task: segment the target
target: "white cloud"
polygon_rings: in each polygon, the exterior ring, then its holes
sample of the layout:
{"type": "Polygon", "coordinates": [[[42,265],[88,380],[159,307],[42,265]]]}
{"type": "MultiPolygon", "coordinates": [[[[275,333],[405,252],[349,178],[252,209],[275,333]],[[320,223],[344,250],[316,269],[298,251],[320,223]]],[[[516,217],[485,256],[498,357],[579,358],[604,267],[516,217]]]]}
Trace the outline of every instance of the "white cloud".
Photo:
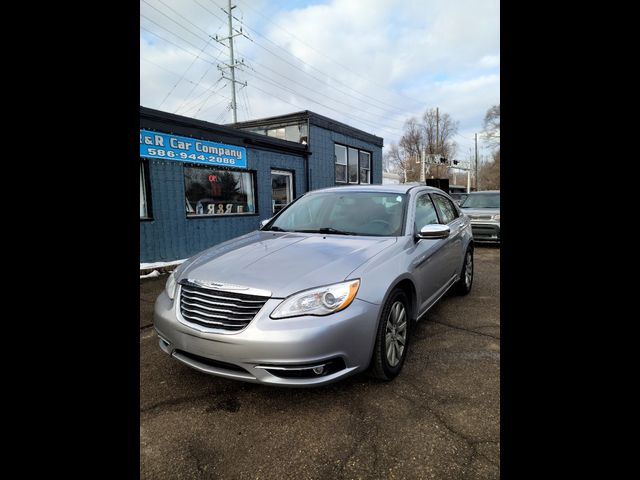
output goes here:
{"type": "MultiPolygon", "coordinates": [[[[398,139],[404,120],[411,116],[420,116],[427,107],[438,107],[460,122],[460,144],[465,150],[473,144],[473,133],[480,130],[486,109],[500,102],[499,2],[495,0],[476,1],[472,0],[337,0],[289,8],[289,3],[237,0],[236,16],[241,17],[247,25],[304,61],[300,62],[249,28],[243,29],[254,41],[236,37],[237,51],[250,67],[237,75],[250,85],[238,95],[238,120],[282,114],[298,110],[309,109],[384,137],[386,145],[398,139]],[[277,24],[269,23],[257,10],[277,24]],[[287,60],[279,59],[266,49],[287,60]]],[[[192,25],[172,12],[157,0],[147,0],[151,4],[191,30],[187,32],[142,1],[141,13],[182,37],[175,37],[143,17],[140,24],[197,54],[207,41],[204,33],[225,35],[224,13],[211,0],[161,0],[198,26],[192,25]],[[197,1],[220,18],[200,7],[197,1]]],[[[156,109],[193,61],[193,56],[141,30],[141,100],[142,104],[156,109]],[[171,74],[153,65],[150,61],[176,73],[171,74]]],[[[222,86],[217,68],[199,59],[191,68],[162,106],[162,110],[173,111],[181,105],[194,86],[207,71],[201,86],[195,89],[191,98],[206,91],[211,85],[222,86]]],[[[209,121],[230,122],[232,117],[224,110],[231,92],[229,87],[213,95],[197,116],[209,121]]],[[[201,57],[215,64],[220,45],[212,41],[201,57]]],[[[198,107],[197,101],[188,115],[194,115],[198,107]]],[[[221,7],[227,4],[221,0],[216,0],[221,7]]]]}
{"type": "Polygon", "coordinates": [[[486,68],[497,67],[501,66],[500,65],[500,56],[498,55],[489,55],[482,57],[479,62],[479,66],[486,68]]]}

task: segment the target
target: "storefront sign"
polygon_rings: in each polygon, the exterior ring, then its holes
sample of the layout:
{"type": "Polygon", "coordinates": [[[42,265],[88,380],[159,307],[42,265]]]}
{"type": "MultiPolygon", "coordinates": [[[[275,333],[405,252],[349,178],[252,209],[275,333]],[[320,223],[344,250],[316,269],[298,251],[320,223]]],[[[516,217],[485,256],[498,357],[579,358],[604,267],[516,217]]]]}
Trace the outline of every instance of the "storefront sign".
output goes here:
{"type": "Polygon", "coordinates": [[[247,169],[246,149],[241,147],[163,133],[144,130],[140,129],[140,157],[149,158],[171,160],[184,162],[217,166],[223,166],[247,169]]]}

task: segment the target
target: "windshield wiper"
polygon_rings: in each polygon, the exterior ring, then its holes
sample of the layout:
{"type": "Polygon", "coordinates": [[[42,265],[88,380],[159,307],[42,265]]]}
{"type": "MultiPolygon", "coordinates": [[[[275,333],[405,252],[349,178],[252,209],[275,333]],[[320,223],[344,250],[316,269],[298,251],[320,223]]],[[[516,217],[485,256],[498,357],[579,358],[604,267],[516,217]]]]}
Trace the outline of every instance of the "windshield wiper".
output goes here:
{"type": "Polygon", "coordinates": [[[283,229],[277,226],[272,226],[268,229],[264,231],[273,231],[284,232],[288,232],[288,230],[283,229]]]}
{"type": "Polygon", "coordinates": [[[345,231],[340,230],[329,227],[324,227],[314,230],[296,230],[296,232],[305,233],[325,233],[345,235],[358,235],[357,233],[345,231]]]}

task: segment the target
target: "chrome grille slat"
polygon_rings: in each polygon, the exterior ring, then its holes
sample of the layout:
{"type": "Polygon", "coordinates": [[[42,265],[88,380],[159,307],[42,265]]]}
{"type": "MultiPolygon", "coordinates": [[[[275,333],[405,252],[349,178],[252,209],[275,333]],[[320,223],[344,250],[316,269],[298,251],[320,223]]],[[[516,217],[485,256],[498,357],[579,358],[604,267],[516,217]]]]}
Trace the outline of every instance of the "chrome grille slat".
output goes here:
{"type": "MultiPolygon", "coordinates": [[[[196,303],[190,302],[183,299],[182,301],[182,305],[186,305],[197,308],[206,310],[206,311],[210,312],[228,314],[237,314],[241,312],[238,312],[224,309],[214,308],[196,303]]],[[[242,312],[241,315],[243,316],[247,316],[251,319],[257,313],[259,309],[254,312],[242,312]]]]}
{"type": "MultiPolygon", "coordinates": [[[[207,297],[224,300],[228,300],[237,301],[250,304],[252,303],[255,304],[264,303],[260,300],[248,300],[239,298],[235,298],[230,296],[214,295],[206,293],[184,286],[182,288],[189,293],[194,294],[201,295],[207,297]]],[[[227,294],[227,292],[219,292],[223,293],[227,294]]]]}
{"type": "Polygon", "coordinates": [[[235,303],[215,302],[210,300],[206,300],[202,298],[195,297],[185,291],[182,297],[202,302],[212,305],[217,305],[227,307],[232,307],[240,309],[253,310],[257,311],[262,307],[256,306],[246,306],[234,304],[235,303]]]}
{"type": "Polygon", "coordinates": [[[270,297],[261,297],[254,295],[224,291],[196,286],[187,281],[180,284],[180,311],[184,322],[217,329],[231,331],[237,331],[246,327],[269,299],[270,297]]]}
{"type": "Polygon", "coordinates": [[[183,314],[184,317],[194,321],[201,322],[205,323],[209,325],[216,325],[220,326],[233,327],[237,329],[238,325],[234,324],[229,324],[224,322],[218,321],[206,320],[195,317],[193,317],[188,314],[183,314]]]}
{"type": "Polygon", "coordinates": [[[185,307],[183,303],[182,307],[182,311],[187,311],[191,313],[203,316],[209,318],[218,318],[226,320],[249,321],[254,317],[250,316],[249,318],[237,318],[231,317],[224,315],[217,315],[204,312],[191,308],[185,307]]]}

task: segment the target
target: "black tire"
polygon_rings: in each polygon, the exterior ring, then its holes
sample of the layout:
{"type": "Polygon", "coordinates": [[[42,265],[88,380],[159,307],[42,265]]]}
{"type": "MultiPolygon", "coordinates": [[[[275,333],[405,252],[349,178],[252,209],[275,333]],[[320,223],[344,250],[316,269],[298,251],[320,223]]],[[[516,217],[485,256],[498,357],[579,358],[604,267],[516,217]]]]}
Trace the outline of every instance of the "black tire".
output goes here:
{"type": "MultiPolygon", "coordinates": [[[[385,381],[389,381],[396,377],[400,372],[406,358],[409,345],[412,324],[411,317],[411,310],[407,295],[402,289],[394,289],[391,293],[383,308],[381,317],[379,322],[369,374],[373,377],[385,381]],[[405,344],[401,352],[399,361],[396,365],[392,365],[387,357],[386,341],[387,325],[392,315],[392,309],[397,302],[401,303],[405,311],[406,327],[405,344]]],[[[398,351],[394,348],[394,353],[398,351]]]]}
{"type": "Polygon", "coordinates": [[[461,273],[460,278],[456,283],[454,287],[455,292],[459,295],[467,295],[471,290],[473,283],[473,278],[475,269],[474,266],[473,248],[470,245],[466,251],[461,273]],[[471,273],[470,277],[470,281],[465,280],[467,279],[468,257],[470,256],[471,273]]]}

